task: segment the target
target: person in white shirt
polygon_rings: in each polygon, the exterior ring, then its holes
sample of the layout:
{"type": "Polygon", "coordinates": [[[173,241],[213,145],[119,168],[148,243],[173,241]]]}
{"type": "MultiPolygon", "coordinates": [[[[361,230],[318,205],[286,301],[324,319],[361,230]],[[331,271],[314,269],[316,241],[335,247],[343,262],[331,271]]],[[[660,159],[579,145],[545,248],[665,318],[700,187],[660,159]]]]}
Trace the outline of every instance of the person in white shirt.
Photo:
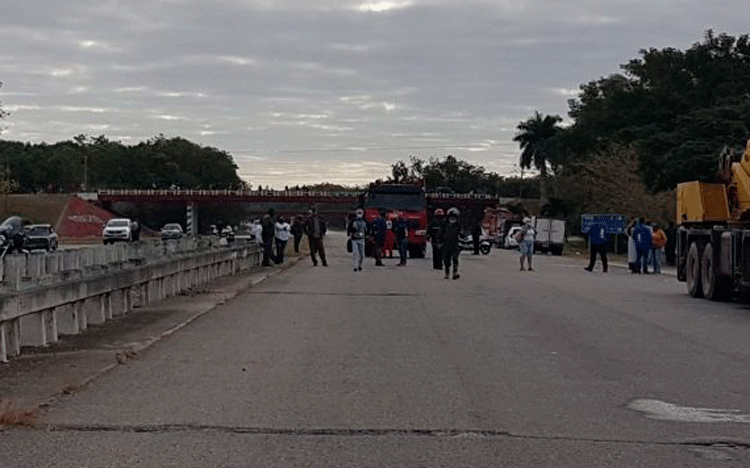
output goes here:
{"type": "Polygon", "coordinates": [[[253,234],[253,238],[254,242],[258,245],[262,245],[262,227],[259,219],[255,219],[251,228],[251,233],[253,234]]]}
{"type": "Polygon", "coordinates": [[[532,257],[534,248],[535,236],[536,233],[531,224],[531,219],[527,217],[523,221],[524,225],[521,231],[517,235],[521,240],[519,241],[520,263],[520,270],[524,272],[524,259],[527,259],[528,267],[528,271],[533,271],[532,264],[532,257]]]}
{"type": "Polygon", "coordinates": [[[283,263],[285,249],[291,234],[291,226],[283,216],[280,216],[275,224],[276,259],[273,261],[278,264],[283,263]]]}

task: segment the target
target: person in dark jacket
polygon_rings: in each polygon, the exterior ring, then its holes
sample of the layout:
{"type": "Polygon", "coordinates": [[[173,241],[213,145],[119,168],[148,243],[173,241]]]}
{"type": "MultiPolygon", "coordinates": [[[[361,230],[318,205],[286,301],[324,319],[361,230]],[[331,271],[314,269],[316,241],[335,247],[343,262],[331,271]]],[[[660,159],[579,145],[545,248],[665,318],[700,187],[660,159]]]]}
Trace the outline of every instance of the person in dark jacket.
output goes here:
{"type": "Polygon", "coordinates": [[[430,242],[431,240],[432,246],[433,268],[439,270],[443,270],[442,236],[442,234],[445,224],[444,211],[439,208],[434,211],[434,218],[430,224],[428,235],[430,242]]]}
{"type": "Polygon", "coordinates": [[[665,231],[667,238],[667,242],[665,248],[666,264],[670,266],[674,266],[676,262],[676,240],[677,230],[673,221],[670,221],[665,231]]]}
{"type": "Polygon", "coordinates": [[[302,215],[297,215],[292,223],[290,231],[293,236],[294,240],[294,249],[295,253],[299,253],[299,246],[304,233],[303,226],[303,219],[302,215]]]}
{"type": "Polygon", "coordinates": [[[602,264],[602,270],[605,274],[608,270],[607,249],[607,236],[606,227],[601,223],[592,223],[588,232],[590,244],[590,260],[589,264],[585,269],[590,272],[593,270],[596,260],[597,253],[600,255],[602,264]]]}
{"type": "Polygon", "coordinates": [[[408,234],[407,222],[399,215],[397,219],[394,221],[393,228],[400,257],[400,261],[396,266],[405,266],[407,263],[408,234]]]}
{"type": "Polygon", "coordinates": [[[374,248],[375,266],[383,266],[382,259],[382,252],[385,240],[387,228],[387,222],[385,218],[386,210],[381,210],[378,217],[373,221],[374,239],[374,248]]]}
{"type": "Polygon", "coordinates": [[[275,211],[272,207],[263,217],[261,221],[262,231],[261,237],[262,239],[263,255],[262,266],[271,266],[271,260],[275,260],[275,256],[273,251],[273,247],[275,235],[275,211]]]}
{"type": "Polygon", "coordinates": [[[482,231],[481,223],[477,222],[472,226],[471,235],[472,233],[473,251],[473,255],[480,255],[480,239],[482,231]]]}
{"type": "Polygon", "coordinates": [[[445,273],[444,278],[448,280],[452,264],[453,273],[452,277],[454,280],[460,277],[458,271],[459,239],[461,231],[461,227],[459,221],[459,216],[460,212],[457,208],[453,207],[447,211],[447,220],[442,235],[443,256],[445,273]]]}
{"type": "Polygon", "coordinates": [[[632,273],[641,273],[641,267],[644,274],[648,274],[648,259],[649,253],[652,247],[652,232],[645,223],[644,218],[640,218],[638,224],[633,228],[632,233],[636,249],[636,270],[632,273]]]}
{"type": "Polygon", "coordinates": [[[327,229],[325,221],[319,216],[316,208],[312,208],[309,216],[304,225],[304,230],[308,238],[311,258],[314,266],[317,266],[317,261],[316,254],[319,254],[323,267],[328,266],[327,264],[323,239],[327,229]]]}

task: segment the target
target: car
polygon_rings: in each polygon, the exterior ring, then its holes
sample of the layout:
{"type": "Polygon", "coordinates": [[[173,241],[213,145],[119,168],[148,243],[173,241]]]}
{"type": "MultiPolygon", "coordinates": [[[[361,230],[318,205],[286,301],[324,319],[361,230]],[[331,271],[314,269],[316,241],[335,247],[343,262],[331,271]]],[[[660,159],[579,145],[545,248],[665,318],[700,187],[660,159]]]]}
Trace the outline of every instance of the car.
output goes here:
{"type": "Polygon", "coordinates": [[[184,232],[181,225],[177,223],[168,223],[163,226],[161,230],[161,234],[162,240],[180,239],[184,236],[184,232]]]}
{"type": "Polygon", "coordinates": [[[522,229],[522,226],[514,226],[510,228],[510,229],[504,240],[503,248],[507,249],[518,248],[518,243],[515,238],[516,234],[522,229]]]}
{"type": "Polygon", "coordinates": [[[108,221],[102,233],[103,238],[103,242],[105,245],[119,241],[130,242],[133,240],[133,224],[131,220],[127,218],[113,218],[108,221]]]}
{"type": "Polygon", "coordinates": [[[48,251],[55,251],[58,247],[58,235],[50,224],[36,224],[25,226],[24,231],[24,248],[28,250],[40,249],[44,249],[48,251]]]}

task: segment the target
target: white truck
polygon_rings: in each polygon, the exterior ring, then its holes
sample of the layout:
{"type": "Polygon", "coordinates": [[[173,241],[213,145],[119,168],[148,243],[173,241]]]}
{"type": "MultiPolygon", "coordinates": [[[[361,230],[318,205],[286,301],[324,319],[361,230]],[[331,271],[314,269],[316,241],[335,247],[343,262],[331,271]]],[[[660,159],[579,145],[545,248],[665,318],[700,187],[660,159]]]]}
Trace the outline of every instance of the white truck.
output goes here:
{"type": "Polygon", "coordinates": [[[535,217],[532,218],[532,224],[536,232],[535,251],[545,253],[550,252],[554,255],[562,255],[566,237],[565,228],[565,221],[556,219],[535,217]]]}

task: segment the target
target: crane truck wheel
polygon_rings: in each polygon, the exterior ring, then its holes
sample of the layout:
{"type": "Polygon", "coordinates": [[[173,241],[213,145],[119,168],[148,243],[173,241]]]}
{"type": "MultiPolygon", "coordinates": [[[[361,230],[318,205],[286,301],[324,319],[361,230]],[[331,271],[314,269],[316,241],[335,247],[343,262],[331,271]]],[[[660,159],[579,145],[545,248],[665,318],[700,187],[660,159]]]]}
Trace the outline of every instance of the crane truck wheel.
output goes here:
{"type": "Polygon", "coordinates": [[[731,279],[723,276],[716,276],[714,269],[713,248],[709,242],[704,248],[701,260],[701,279],[703,295],[708,299],[714,301],[725,301],[730,297],[732,289],[731,279]]]}
{"type": "Polygon", "coordinates": [[[701,270],[701,260],[702,252],[701,246],[696,242],[692,242],[688,251],[686,263],[686,281],[689,295],[694,298],[699,298],[703,297],[702,279],[701,270]]]}

